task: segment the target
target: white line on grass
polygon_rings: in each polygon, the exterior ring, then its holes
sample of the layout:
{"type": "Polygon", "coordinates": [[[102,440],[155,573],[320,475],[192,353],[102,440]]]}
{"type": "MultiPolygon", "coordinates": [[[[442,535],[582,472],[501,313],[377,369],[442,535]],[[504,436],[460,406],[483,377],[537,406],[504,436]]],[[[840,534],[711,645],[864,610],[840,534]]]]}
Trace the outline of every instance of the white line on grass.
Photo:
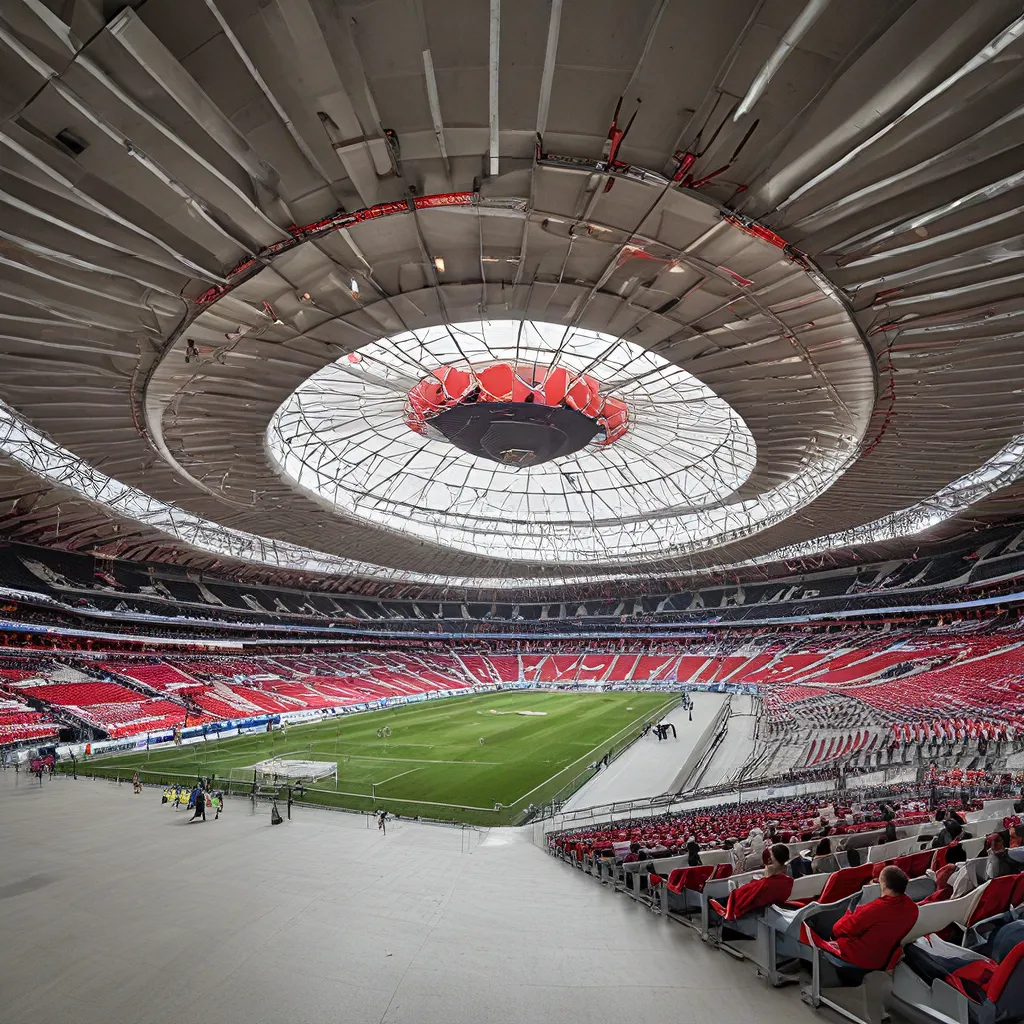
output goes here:
{"type": "MultiPolygon", "coordinates": [[[[648,713],[640,716],[628,725],[624,727],[592,748],[580,757],[566,765],[557,772],[511,803],[503,806],[513,808],[518,806],[528,797],[567,771],[572,767],[598,751],[606,748],[610,741],[614,743],[616,737],[632,728],[649,716],[653,720],[653,716],[648,713]]],[[[665,712],[678,704],[678,694],[665,703],[658,712],[657,717],[661,717],[665,712]]]]}
{"type": "Polygon", "coordinates": [[[413,768],[390,777],[386,779],[372,782],[372,786],[377,787],[381,786],[389,782],[422,769],[420,768],[413,768]]]}

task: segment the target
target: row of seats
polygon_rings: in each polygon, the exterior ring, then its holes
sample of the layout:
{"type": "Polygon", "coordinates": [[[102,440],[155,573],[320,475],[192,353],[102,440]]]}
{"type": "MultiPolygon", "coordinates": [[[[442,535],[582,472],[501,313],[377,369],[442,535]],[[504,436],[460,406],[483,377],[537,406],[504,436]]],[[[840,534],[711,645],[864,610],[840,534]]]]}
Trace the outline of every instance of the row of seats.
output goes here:
{"type": "MultiPolygon", "coordinates": [[[[38,740],[51,739],[59,734],[59,725],[50,715],[38,711],[26,703],[13,691],[0,687],[0,746],[4,746],[38,740]]],[[[7,680],[17,681],[21,678],[30,678],[30,673],[19,676],[16,671],[3,677],[7,680]]]]}
{"type": "MultiPolygon", "coordinates": [[[[883,1018],[878,992],[866,985],[875,972],[887,971],[893,976],[891,1004],[912,1016],[972,1024],[1010,1024],[1024,1020],[1024,859],[1014,873],[989,877],[985,835],[1019,823],[1006,800],[990,803],[968,815],[968,826],[978,837],[932,848],[941,823],[922,816],[916,800],[898,808],[898,839],[891,839],[893,829],[853,832],[852,825],[878,826],[882,823],[834,819],[835,869],[793,878],[783,866],[799,853],[807,838],[765,850],[753,867],[732,849],[702,849],[695,864],[691,845],[684,857],[669,849],[642,851],[615,838],[622,828],[549,836],[549,851],[678,921],[700,930],[701,938],[741,958],[751,959],[768,982],[777,986],[811,975],[804,997],[815,1007],[829,1006],[853,1021],[874,1022],[883,1018]],[[955,900],[942,867],[958,846],[971,858],[963,867],[976,887],[955,900]],[[860,862],[854,865],[843,846],[857,848],[860,862]]],[[[802,823],[807,805],[798,802],[787,816],[790,822],[802,823]]],[[[664,825],[636,824],[641,832],[664,835],[664,825]]],[[[772,815],[784,810],[780,801],[759,808],[772,815]]]]}

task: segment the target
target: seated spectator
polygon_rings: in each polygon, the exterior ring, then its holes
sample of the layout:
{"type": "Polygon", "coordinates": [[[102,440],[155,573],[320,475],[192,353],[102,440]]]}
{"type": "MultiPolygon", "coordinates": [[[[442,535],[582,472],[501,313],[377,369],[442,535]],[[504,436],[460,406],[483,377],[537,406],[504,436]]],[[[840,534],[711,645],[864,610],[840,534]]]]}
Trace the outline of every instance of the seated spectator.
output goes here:
{"type": "Polygon", "coordinates": [[[746,856],[746,852],[737,839],[730,837],[723,842],[723,847],[729,854],[733,874],[738,874],[743,872],[746,856]]]}
{"type": "Polygon", "coordinates": [[[963,834],[963,827],[959,822],[949,817],[943,824],[942,828],[931,844],[931,849],[938,849],[949,845],[962,839],[970,838],[970,836],[963,834]]]}
{"type": "Polygon", "coordinates": [[[747,856],[752,858],[756,858],[756,863],[759,865],[761,861],[761,855],[766,846],[763,833],[760,828],[754,827],[749,831],[747,839],[741,844],[745,849],[747,856]]]}
{"type": "Polygon", "coordinates": [[[950,899],[959,899],[975,889],[976,885],[967,868],[967,853],[960,844],[955,844],[947,850],[945,864],[954,866],[954,871],[948,880],[953,890],[950,899]]]}
{"type": "Polygon", "coordinates": [[[730,894],[730,902],[733,913],[736,918],[770,905],[784,903],[792,893],[793,879],[787,870],[789,855],[788,848],[780,843],[771,848],[772,858],[762,877],[749,882],[739,887],[730,894]]]}
{"type": "Polygon", "coordinates": [[[915,925],[918,915],[917,905],[905,894],[909,878],[901,869],[891,865],[882,870],[879,880],[881,894],[879,898],[846,913],[832,928],[832,937],[838,949],[838,955],[848,963],[866,970],[881,970],[887,966],[896,947],[915,925]]]}
{"type": "Polygon", "coordinates": [[[991,833],[986,840],[988,851],[986,866],[986,877],[990,880],[1005,876],[1019,873],[1024,865],[1011,858],[1003,837],[1002,833],[991,833]]]}
{"type": "Polygon", "coordinates": [[[696,866],[701,866],[700,848],[698,843],[691,837],[686,845],[687,865],[691,867],[696,866]]]}
{"type": "Polygon", "coordinates": [[[833,852],[830,839],[826,837],[820,840],[815,849],[815,854],[811,863],[813,874],[829,874],[840,869],[839,861],[833,852]]]}

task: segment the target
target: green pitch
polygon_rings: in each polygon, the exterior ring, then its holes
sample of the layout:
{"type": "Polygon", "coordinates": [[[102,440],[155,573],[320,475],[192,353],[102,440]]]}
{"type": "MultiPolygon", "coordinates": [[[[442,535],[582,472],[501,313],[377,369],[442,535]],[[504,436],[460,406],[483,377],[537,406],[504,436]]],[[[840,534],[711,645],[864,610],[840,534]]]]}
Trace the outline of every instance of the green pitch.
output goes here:
{"type": "Polygon", "coordinates": [[[78,772],[126,778],[137,769],[145,782],[187,781],[201,774],[223,780],[250,777],[243,770],[271,757],[337,762],[339,781],[324,780],[308,788],[304,800],[367,810],[385,806],[392,814],[440,818],[476,824],[511,824],[521,819],[530,804],[541,805],[586,773],[589,765],[610,751],[622,749],[649,721],[656,720],[678,703],[678,695],[629,693],[581,694],[511,691],[421,703],[372,713],[345,716],[275,732],[194,745],[128,753],[78,764],[78,772]]]}

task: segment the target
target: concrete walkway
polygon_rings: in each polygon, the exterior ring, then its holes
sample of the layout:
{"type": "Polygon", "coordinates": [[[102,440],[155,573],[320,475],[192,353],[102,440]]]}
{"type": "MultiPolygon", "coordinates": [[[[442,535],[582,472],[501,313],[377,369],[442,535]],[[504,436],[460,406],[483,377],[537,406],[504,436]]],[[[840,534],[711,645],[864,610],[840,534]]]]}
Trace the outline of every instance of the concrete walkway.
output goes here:
{"type": "Polygon", "coordinates": [[[716,752],[701,781],[702,786],[710,787],[733,780],[750,757],[755,743],[756,718],[754,700],[748,695],[738,695],[733,698],[727,733],[720,747],[716,752]]]}
{"type": "Polygon", "coordinates": [[[694,745],[728,697],[720,694],[693,693],[693,722],[688,721],[688,713],[681,709],[674,710],[664,720],[675,725],[679,738],[660,741],[652,733],[636,742],[621,756],[600,772],[567,801],[563,810],[568,810],[654,796],[668,791],[692,750],[694,745]]]}

